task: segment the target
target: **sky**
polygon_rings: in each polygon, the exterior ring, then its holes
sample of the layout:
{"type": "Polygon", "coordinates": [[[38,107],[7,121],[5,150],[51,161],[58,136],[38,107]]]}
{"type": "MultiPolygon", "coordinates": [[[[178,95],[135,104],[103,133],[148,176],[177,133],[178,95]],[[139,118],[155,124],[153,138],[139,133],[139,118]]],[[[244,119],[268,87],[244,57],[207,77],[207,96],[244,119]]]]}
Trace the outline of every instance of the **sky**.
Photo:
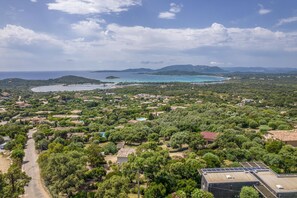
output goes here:
{"type": "Polygon", "coordinates": [[[292,67],[297,68],[297,0],[292,0],[0,0],[0,71],[46,71],[69,70],[98,70],[136,68],[159,68],[163,66],[182,64],[204,65],[226,67],[292,67]]]}

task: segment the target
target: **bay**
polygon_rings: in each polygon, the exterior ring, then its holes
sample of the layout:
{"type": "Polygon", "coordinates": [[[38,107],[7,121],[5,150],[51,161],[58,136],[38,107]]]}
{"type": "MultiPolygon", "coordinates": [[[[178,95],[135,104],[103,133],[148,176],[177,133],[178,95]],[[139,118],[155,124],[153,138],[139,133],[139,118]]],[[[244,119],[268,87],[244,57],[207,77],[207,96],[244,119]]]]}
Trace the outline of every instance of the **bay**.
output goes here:
{"type": "Polygon", "coordinates": [[[180,82],[197,83],[216,82],[220,82],[226,80],[226,78],[217,76],[199,75],[157,75],[143,74],[132,72],[103,72],[81,71],[51,71],[47,72],[0,72],[0,79],[14,78],[18,78],[30,80],[44,80],[58,78],[63,76],[72,75],[93,79],[100,80],[106,82],[112,82],[117,83],[121,82],[138,83],[150,83],[155,82],[160,83],[165,82],[163,83],[170,82],[180,82]],[[110,79],[105,79],[109,76],[114,76],[120,78],[110,79]]]}

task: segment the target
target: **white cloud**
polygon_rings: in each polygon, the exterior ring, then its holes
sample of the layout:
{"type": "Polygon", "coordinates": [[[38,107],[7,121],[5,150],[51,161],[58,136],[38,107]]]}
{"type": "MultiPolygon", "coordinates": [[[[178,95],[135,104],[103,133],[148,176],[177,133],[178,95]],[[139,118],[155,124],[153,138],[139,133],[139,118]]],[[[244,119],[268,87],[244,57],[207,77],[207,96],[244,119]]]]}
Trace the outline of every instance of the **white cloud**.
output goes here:
{"type": "Polygon", "coordinates": [[[278,20],[280,21],[275,25],[278,26],[284,25],[290,23],[297,22],[297,16],[293,17],[291,17],[278,20]]]}
{"type": "Polygon", "coordinates": [[[123,49],[145,50],[149,49],[153,50],[155,49],[172,51],[173,50],[179,51],[205,47],[230,47],[238,49],[266,50],[277,49],[281,49],[281,46],[287,45],[288,37],[285,33],[279,32],[273,32],[267,29],[261,28],[260,27],[247,29],[235,28],[227,28],[220,24],[214,23],[211,27],[200,29],[157,29],[138,26],[130,27],[125,27],[114,24],[107,25],[108,32],[112,32],[112,39],[108,42],[113,42],[123,49]]]}
{"type": "Polygon", "coordinates": [[[30,0],[31,2],[36,3],[38,1],[36,0],[30,0]]]}
{"type": "Polygon", "coordinates": [[[94,36],[99,35],[99,34],[102,29],[101,25],[99,25],[106,22],[104,20],[100,20],[89,18],[88,19],[81,21],[80,21],[77,23],[71,25],[72,30],[76,32],[78,34],[84,36],[94,36]]]}
{"type": "Polygon", "coordinates": [[[111,13],[116,13],[120,12],[127,11],[129,7],[134,6],[141,5],[142,0],[55,0],[55,2],[53,3],[48,3],[48,9],[51,10],[56,10],[64,12],[71,14],[92,14],[111,13]]]}
{"type": "Polygon", "coordinates": [[[173,13],[179,13],[181,11],[182,5],[179,5],[175,3],[171,3],[170,6],[170,10],[169,11],[173,13]]]}
{"type": "Polygon", "coordinates": [[[169,11],[164,12],[160,12],[158,17],[162,19],[175,19],[177,13],[181,12],[182,6],[183,5],[179,5],[175,3],[172,3],[171,2],[170,7],[169,11]]]}
{"type": "Polygon", "coordinates": [[[271,12],[273,11],[268,9],[267,8],[266,10],[262,4],[258,4],[260,8],[258,12],[260,15],[265,15],[270,13],[271,12]]]}
{"type": "MultiPolygon", "coordinates": [[[[77,61],[67,62],[67,65],[77,64],[84,65],[96,65],[100,62],[106,65],[126,65],[130,67],[139,66],[139,63],[144,60],[152,61],[161,60],[166,64],[190,63],[205,64],[226,63],[231,62],[235,64],[247,62],[252,60],[259,60],[260,54],[274,53],[277,54],[291,54],[296,51],[297,41],[297,32],[284,32],[272,31],[261,27],[251,28],[227,28],[220,24],[214,23],[210,27],[202,28],[191,28],[175,29],[153,28],[138,26],[127,27],[114,24],[104,25],[102,28],[98,22],[89,19],[73,25],[75,31],[89,35],[90,31],[95,37],[91,41],[83,38],[64,40],[51,35],[34,31],[20,26],[8,25],[0,29],[0,49],[8,51],[15,51],[15,55],[20,61],[22,56],[24,56],[25,63],[30,64],[30,56],[37,58],[42,54],[46,54],[41,58],[49,60],[47,64],[57,65],[54,59],[60,58],[64,60],[72,59],[77,61]],[[244,60],[237,54],[241,52],[246,55],[244,60]],[[228,60],[223,54],[231,52],[228,60]],[[86,32],[81,32],[82,27],[88,27],[86,32]],[[250,54],[258,54],[255,56],[246,56],[250,54]]],[[[1,65],[15,60],[3,55],[6,53],[0,53],[1,65]]],[[[269,56],[269,60],[279,56],[269,56]]],[[[64,61],[61,66],[65,65],[64,61]]]]}
{"type": "Polygon", "coordinates": [[[212,61],[211,60],[210,65],[216,65],[216,66],[220,65],[224,65],[224,63],[222,62],[212,61]]]}
{"type": "Polygon", "coordinates": [[[159,14],[159,18],[164,19],[175,19],[176,14],[171,12],[162,12],[160,13],[159,14]]]}
{"type": "Polygon", "coordinates": [[[108,49],[116,51],[134,50],[137,51],[155,51],[155,50],[167,52],[172,51],[180,51],[206,47],[229,47],[234,49],[249,50],[255,51],[260,50],[284,50],[297,48],[297,32],[292,32],[288,33],[276,31],[276,32],[260,27],[252,28],[227,28],[220,24],[214,22],[210,27],[198,29],[191,28],[181,29],[174,29],[152,28],[140,26],[122,26],[115,24],[110,24],[103,28],[95,21],[89,19],[72,25],[73,30],[86,34],[97,34],[98,38],[91,41],[87,41],[82,38],[66,40],[59,39],[51,35],[34,31],[20,26],[8,25],[0,30],[0,46],[13,44],[24,45],[41,45],[39,46],[54,45],[66,49],[79,50],[75,46],[84,47],[89,49],[104,46],[104,49],[108,49]]]}
{"type": "Polygon", "coordinates": [[[7,25],[2,29],[0,29],[0,45],[9,45],[13,44],[22,45],[31,45],[44,42],[49,43],[56,45],[59,45],[59,41],[53,37],[43,33],[37,33],[32,30],[24,28],[20,26],[12,25],[7,25]]]}

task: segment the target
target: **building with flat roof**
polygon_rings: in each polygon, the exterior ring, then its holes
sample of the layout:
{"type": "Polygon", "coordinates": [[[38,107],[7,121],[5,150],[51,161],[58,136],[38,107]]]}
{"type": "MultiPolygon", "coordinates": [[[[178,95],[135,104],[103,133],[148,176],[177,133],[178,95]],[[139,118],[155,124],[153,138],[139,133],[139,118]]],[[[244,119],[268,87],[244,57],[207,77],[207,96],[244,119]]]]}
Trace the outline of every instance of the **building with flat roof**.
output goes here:
{"type": "Polygon", "coordinates": [[[271,171],[265,172],[260,172],[254,173],[259,180],[263,185],[267,187],[268,190],[272,192],[275,196],[275,197],[290,198],[297,198],[297,175],[279,175],[271,171]]]}
{"type": "Polygon", "coordinates": [[[258,185],[259,183],[258,179],[252,174],[251,175],[249,171],[242,168],[221,168],[217,169],[202,169],[202,176],[201,187],[203,190],[211,192],[214,196],[216,198],[228,198],[239,197],[240,192],[242,187],[245,186],[251,186],[258,185]]]}
{"type": "Polygon", "coordinates": [[[266,198],[297,198],[297,175],[281,175],[277,174],[270,169],[264,164],[260,162],[246,162],[240,164],[244,167],[228,168],[209,168],[200,170],[200,174],[202,175],[201,184],[201,188],[212,193],[215,198],[228,198],[239,197],[240,192],[242,187],[247,186],[251,186],[258,190],[261,195],[266,198]]]}

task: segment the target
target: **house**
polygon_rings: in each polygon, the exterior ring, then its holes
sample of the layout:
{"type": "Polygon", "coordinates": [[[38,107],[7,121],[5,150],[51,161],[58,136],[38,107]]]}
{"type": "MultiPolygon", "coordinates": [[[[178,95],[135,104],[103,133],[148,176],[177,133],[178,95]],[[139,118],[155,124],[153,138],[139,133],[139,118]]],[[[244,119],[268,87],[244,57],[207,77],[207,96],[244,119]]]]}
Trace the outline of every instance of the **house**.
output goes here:
{"type": "Polygon", "coordinates": [[[186,107],[182,106],[171,106],[171,110],[184,109],[186,109],[186,107]]]}
{"type": "Polygon", "coordinates": [[[297,147],[297,130],[295,129],[296,130],[286,131],[270,131],[264,136],[266,140],[272,139],[275,140],[279,140],[285,143],[286,144],[293,145],[291,146],[297,147]]]}
{"type": "Polygon", "coordinates": [[[71,114],[77,114],[77,115],[82,113],[82,110],[73,110],[72,109],[71,114]]]}
{"type": "Polygon", "coordinates": [[[0,113],[5,113],[6,111],[6,109],[2,107],[0,107],[0,113]]]}
{"type": "Polygon", "coordinates": [[[207,191],[211,192],[214,196],[216,198],[222,198],[220,197],[228,198],[232,198],[238,196],[243,186],[253,186],[259,184],[259,182],[255,176],[249,173],[245,173],[245,169],[241,168],[233,168],[236,170],[232,170],[232,168],[219,168],[215,169],[202,169],[202,174],[201,189],[207,191]]]}
{"type": "Polygon", "coordinates": [[[17,106],[21,108],[31,107],[32,106],[24,101],[18,101],[14,104],[17,106]]]}
{"type": "Polygon", "coordinates": [[[263,197],[274,198],[297,198],[297,175],[279,175],[274,172],[270,169],[264,164],[260,162],[246,162],[240,164],[244,167],[228,168],[209,168],[200,170],[200,174],[202,175],[201,184],[201,189],[211,192],[215,198],[222,198],[220,197],[228,198],[239,197],[240,192],[242,187],[247,186],[251,186],[255,188],[263,197]]]}
{"type": "Polygon", "coordinates": [[[121,149],[124,148],[125,144],[125,142],[123,141],[118,143],[117,144],[117,149],[121,149]]]}
{"type": "Polygon", "coordinates": [[[11,96],[11,94],[7,92],[2,92],[1,95],[2,97],[6,97],[7,98],[11,96]]]}
{"type": "Polygon", "coordinates": [[[202,135],[205,140],[206,140],[207,144],[213,143],[217,138],[218,137],[218,133],[212,132],[201,132],[200,134],[202,135]]]}
{"type": "Polygon", "coordinates": [[[4,148],[4,147],[7,143],[8,142],[11,140],[8,136],[4,136],[3,138],[4,142],[1,144],[0,145],[0,153],[3,152],[4,148]]]}
{"type": "Polygon", "coordinates": [[[128,123],[133,124],[140,122],[137,120],[129,120],[128,123]]]}
{"type": "Polygon", "coordinates": [[[78,115],[73,115],[75,114],[69,115],[64,114],[60,114],[58,115],[54,115],[51,117],[55,118],[68,119],[69,118],[73,120],[76,120],[80,118],[80,116],[78,115]]]}
{"type": "Polygon", "coordinates": [[[118,151],[117,158],[117,163],[120,164],[124,163],[128,161],[128,156],[131,154],[135,153],[137,151],[133,148],[122,148],[118,151]]]}
{"type": "Polygon", "coordinates": [[[157,112],[153,112],[152,115],[156,116],[160,116],[160,115],[165,113],[165,111],[161,111],[157,112]]]}
{"type": "Polygon", "coordinates": [[[68,139],[72,137],[84,137],[85,135],[85,133],[83,132],[72,132],[74,133],[71,132],[69,133],[67,133],[67,137],[68,139]]]}

